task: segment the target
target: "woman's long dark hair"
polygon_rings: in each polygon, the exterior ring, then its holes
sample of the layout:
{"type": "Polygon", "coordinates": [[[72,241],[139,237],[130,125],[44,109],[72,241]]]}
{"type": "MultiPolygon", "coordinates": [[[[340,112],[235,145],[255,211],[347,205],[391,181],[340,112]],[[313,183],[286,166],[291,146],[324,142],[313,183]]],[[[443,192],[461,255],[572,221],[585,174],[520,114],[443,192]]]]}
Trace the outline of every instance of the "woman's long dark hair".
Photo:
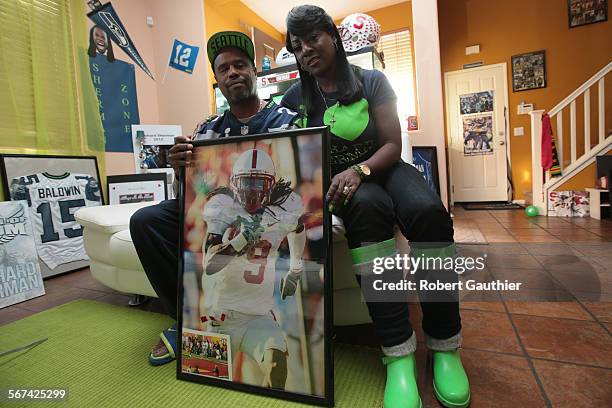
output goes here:
{"type": "MultiPolygon", "coordinates": [[[[314,30],[319,30],[327,33],[336,40],[336,82],[338,94],[338,100],[340,104],[347,105],[360,100],[363,96],[363,89],[361,81],[360,68],[349,64],[338,30],[333,20],[322,8],[311,5],[302,5],[294,8],[290,11],[286,19],[287,30],[286,47],[289,52],[294,52],[290,39],[290,34],[304,38],[314,30]]],[[[298,67],[302,88],[302,97],[306,112],[311,113],[315,107],[314,100],[321,97],[318,93],[316,79],[301,67],[298,62],[298,67]]]]}
{"type": "MultiPolygon", "coordinates": [[[[91,58],[95,58],[97,53],[97,48],[94,39],[93,33],[96,28],[103,30],[101,26],[95,25],[90,29],[89,36],[89,41],[88,54],[91,58]]],[[[106,57],[109,63],[115,61],[112,45],[110,38],[106,34],[107,50],[106,57]]]]}

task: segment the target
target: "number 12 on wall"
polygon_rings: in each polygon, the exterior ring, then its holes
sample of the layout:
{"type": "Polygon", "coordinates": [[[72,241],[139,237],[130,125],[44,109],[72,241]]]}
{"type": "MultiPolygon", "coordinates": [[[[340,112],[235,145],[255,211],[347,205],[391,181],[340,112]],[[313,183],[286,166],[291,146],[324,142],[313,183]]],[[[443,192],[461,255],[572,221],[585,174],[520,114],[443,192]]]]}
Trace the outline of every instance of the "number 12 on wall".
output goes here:
{"type": "Polygon", "coordinates": [[[195,66],[196,61],[199,50],[199,47],[195,46],[192,46],[175,39],[172,49],[169,61],[169,65],[174,68],[188,73],[192,73],[195,66]]]}

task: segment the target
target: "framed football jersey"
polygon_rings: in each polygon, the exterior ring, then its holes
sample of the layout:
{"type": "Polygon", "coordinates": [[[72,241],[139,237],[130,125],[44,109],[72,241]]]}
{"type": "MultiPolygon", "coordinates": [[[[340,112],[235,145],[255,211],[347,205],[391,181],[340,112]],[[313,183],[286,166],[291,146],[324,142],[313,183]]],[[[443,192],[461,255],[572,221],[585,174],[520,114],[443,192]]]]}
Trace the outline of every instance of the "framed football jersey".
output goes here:
{"type": "Polygon", "coordinates": [[[333,362],[331,346],[332,325],[330,219],[322,199],[329,180],[328,127],[323,127],[193,142],[193,157],[183,176],[180,195],[181,211],[179,298],[177,378],[325,406],[333,406],[333,362]]]}
{"type": "Polygon", "coordinates": [[[82,207],[103,205],[103,200],[96,157],[37,155],[22,155],[2,154],[0,158],[5,199],[26,201],[43,278],[89,266],[89,259],[85,252],[83,240],[83,227],[76,222],[74,213],[82,207]]]}

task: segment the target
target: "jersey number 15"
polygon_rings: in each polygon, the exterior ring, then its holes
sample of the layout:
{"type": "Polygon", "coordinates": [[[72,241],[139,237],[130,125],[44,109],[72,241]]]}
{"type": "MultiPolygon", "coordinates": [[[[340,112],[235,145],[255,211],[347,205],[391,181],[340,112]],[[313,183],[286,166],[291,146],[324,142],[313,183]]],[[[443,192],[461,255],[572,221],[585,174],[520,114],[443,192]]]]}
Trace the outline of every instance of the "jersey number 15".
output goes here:
{"type": "MultiPolygon", "coordinates": [[[[53,220],[53,215],[50,202],[43,202],[36,208],[36,212],[41,216],[43,228],[43,233],[41,236],[42,243],[44,243],[61,240],[60,239],[59,233],[55,231],[53,220]]],[[[70,209],[84,207],[86,204],[84,199],[74,199],[72,200],[59,201],[58,203],[60,211],[61,221],[63,223],[75,222],[74,214],[70,212],[70,209]]],[[[77,228],[64,228],[63,232],[66,238],[74,238],[82,236],[83,232],[83,227],[81,226],[77,228]]]]}

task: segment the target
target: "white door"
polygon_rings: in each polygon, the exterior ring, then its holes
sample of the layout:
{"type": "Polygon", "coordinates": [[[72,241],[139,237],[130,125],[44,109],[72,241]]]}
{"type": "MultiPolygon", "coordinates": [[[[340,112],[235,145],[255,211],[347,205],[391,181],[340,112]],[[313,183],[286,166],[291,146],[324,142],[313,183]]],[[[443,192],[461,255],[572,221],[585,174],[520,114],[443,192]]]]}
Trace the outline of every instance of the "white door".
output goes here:
{"type": "Polygon", "coordinates": [[[508,106],[506,64],[502,63],[463,70],[445,73],[445,96],[450,167],[451,202],[505,201],[509,200],[507,185],[507,154],[509,150],[504,109],[508,106]]]}

